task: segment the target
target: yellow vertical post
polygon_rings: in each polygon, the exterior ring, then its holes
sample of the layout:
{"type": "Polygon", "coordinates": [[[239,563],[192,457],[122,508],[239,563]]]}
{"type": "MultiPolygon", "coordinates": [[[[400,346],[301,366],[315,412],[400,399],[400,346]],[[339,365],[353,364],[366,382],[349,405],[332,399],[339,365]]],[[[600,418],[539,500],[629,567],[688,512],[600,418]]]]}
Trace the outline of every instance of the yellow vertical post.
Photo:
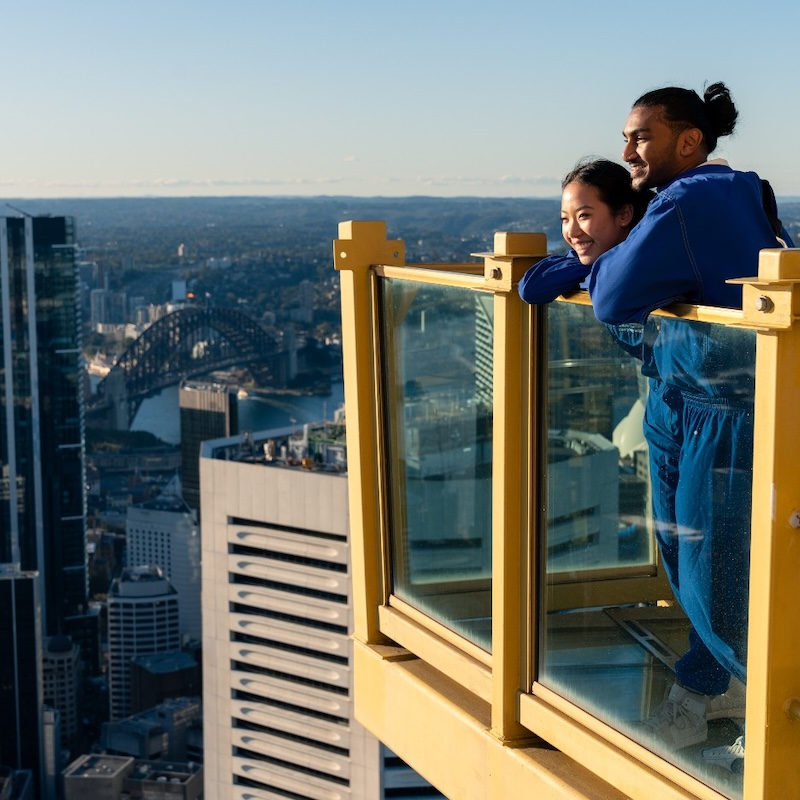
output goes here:
{"type": "Polygon", "coordinates": [[[371,265],[402,265],[405,257],[403,242],[386,240],[386,226],[384,221],[347,221],[339,224],[339,238],[334,241],[334,267],[340,272],[342,315],[342,337],[347,428],[348,481],[353,599],[354,637],[363,642],[379,644],[378,609],[384,599],[385,589],[380,571],[374,567],[381,563],[381,495],[379,483],[378,377],[376,368],[375,279],[371,265]]]}
{"type": "Polygon", "coordinates": [[[800,415],[797,411],[800,389],[800,250],[770,250],[761,252],[758,279],[745,281],[743,299],[745,321],[758,327],[756,372],[750,598],[749,611],[748,669],[744,794],[745,799],[782,800],[800,797],[800,666],[798,585],[800,581],[800,415]]]}
{"type": "Polygon", "coordinates": [[[528,575],[529,554],[527,530],[531,457],[528,445],[530,438],[528,425],[530,404],[531,361],[530,310],[518,295],[516,287],[525,270],[546,254],[546,236],[534,233],[496,233],[493,253],[485,259],[484,276],[488,287],[494,289],[494,360],[492,532],[492,700],[491,723],[493,736],[508,744],[531,736],[519,723],[517,704],[518,693],[526,690],[529,617],[524,600],[529,596],[528,575]]]}

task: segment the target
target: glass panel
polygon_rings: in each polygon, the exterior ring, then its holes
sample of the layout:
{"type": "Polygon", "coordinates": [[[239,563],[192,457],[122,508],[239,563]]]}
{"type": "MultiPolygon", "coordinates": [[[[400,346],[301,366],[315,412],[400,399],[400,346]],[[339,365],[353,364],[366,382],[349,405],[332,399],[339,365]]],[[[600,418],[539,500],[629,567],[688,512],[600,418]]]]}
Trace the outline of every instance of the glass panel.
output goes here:
{"type": "Polygon", "coordinates": [[[697,322],[652,317],[646,326],[607,327],[596,320],[591,308],[560,302],[548,306],[548,410],[545,612],[540,681],[725,795],[740,797],[742,759],[720,751],[743,734],[748,588],[755,336],[753,331],[697,322]],[[658,543],[659,561],[670,583],[645,579],[653,553],[652,539],[658,543]],[[631,584],[636,581],[641,595],[631,597],[631,584]]]}
{"type": "Polygon", "coordinates": [[[491,505],[493,296],[453,287],[387,279],[382,282],[384,396],[389,468],[388,483],[393,594],[489,651],[491,647],[491,505]]]}
{"type": "Polygon", "coordinates": [[[620,329],[616,340],[605,326],[596,321],[590,308],[561,303],[549,306],[548,413],[548,540],[547,563],[549,575],[636,565],[651,567],[655,558],[646,520],[649,488],[642,421],[648,380],[640,374],[638,360],[628,352],[640,337],[642,330],[630,325],[620,329]]]}

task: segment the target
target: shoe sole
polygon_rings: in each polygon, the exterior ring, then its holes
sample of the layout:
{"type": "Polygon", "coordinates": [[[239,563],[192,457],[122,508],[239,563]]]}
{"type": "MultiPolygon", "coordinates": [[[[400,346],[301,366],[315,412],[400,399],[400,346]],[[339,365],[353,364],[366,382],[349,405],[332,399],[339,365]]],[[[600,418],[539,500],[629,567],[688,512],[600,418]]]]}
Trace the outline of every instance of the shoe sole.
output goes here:
{"type": "Polygon", "coordinates": [[[643,728],[647,733],[650,738],[673,750],[679,750],[699,744],[707,741],[708,735],[707,730],[696,733],[695,735],[687,738],[682,738],[679,742],[675,742],[666,737],[662,736],[653,728],[643,724],[643,728]]]}
{"type": "Polygon", "coordinates": [[[728,763],[727,760],[721,760],[708,759],[704,757],[702,761],[706,764],[711,765],[730,772],[737,775],[742,775],[744,768],[744,758],[737,758],[728,763]]]}
{"type": "Polygon", "coordinates": [[[723,709],[715,711],[708,711],[706,715],[707,720],[725,719],[740,720],[746,719],[745,708],[735,708],[723,709]]]}

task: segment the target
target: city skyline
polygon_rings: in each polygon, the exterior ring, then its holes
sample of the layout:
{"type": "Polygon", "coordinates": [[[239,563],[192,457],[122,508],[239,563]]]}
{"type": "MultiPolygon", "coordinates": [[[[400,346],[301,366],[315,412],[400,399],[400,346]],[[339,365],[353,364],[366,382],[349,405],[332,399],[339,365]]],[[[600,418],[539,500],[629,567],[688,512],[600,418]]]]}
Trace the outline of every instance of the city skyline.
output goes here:
{"type": "Polygon", "coordinates": [[[75,197],[272,195],[435,196],[557,196],[560,177],[582,156],[599,155],[620,160],[622,126],[631,103],[643,91],[669,83],[701,90],[705,82],[726,81],[741,112],[737,134],[721,143],[716,154],[742,169],[754,169],[770,180],[779,196],[800,196],[800,162],[790,159],[798,114],[782,76],[800,18],[800,8],[784,0],[771,4],[769,13],[750,7],[732,12],[718,0],[643,10],[583,3],[542,7],[514,0],[493,4],[466,2],[378,4],[355,0],[340,3],[237,0],[224,6],[218,2],[118,5],[89,0],[70,6],[44,0],[33,15],[18,3],[5,10],[2,64],[14,78],[5,97],[11,121],[0,134],[0,199],[75,197]]]}

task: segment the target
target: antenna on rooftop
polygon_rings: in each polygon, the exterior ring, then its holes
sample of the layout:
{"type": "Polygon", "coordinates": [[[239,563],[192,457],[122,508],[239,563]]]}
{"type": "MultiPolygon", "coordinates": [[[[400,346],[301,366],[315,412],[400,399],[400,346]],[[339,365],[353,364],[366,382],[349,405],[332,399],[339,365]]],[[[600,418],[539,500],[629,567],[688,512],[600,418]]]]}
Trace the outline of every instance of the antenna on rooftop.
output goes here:
{"type": "Polygon", "coordinates": [[[33,218],[35,216],[34,215],[15,207],[9,203],[6,203],[7,206],[21,215],[33,218]]]}

